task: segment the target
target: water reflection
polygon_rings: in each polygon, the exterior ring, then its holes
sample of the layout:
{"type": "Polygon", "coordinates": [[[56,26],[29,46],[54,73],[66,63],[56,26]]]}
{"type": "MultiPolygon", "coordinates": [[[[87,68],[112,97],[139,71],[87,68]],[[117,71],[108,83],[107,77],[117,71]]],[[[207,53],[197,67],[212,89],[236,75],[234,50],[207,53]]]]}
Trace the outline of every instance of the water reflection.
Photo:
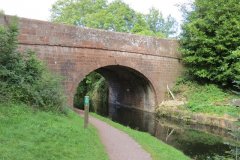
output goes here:
{"type": "Polygon", "coordinates": [[[220,128],[201,125],[192,124],[186,123],[169,118],[164,118],[164,117],[156,119],[154,114],[152,113],[142,111],[131,108],[127,108],[116,105],[111,105],[110,116],[114,122],[115,121],[135,129],[143,131],[148,132],[154,136],[182,151],[194,159],[199,160],[204,160],[225,159],[222,157],[232,157],[232,159],[236,159],[229,153],[235,151],[237,146],[239,146],[239,142],[236,142],[231,136],[228,131],[220,128]]]}

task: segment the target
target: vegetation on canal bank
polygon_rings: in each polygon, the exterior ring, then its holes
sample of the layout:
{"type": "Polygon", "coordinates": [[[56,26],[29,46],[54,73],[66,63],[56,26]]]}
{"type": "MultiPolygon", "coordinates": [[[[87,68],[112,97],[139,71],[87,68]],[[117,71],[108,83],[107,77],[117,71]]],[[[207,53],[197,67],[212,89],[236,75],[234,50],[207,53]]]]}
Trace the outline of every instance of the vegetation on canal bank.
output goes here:
{"type": "Polygon", "coordinates": [[[184,80],[184,81],[179,82],[174,86],[173,91],[177,98],[183,101],[185,101],[185,109],[192,112],[201,113],[207,113],[213,115],[223,116],[225,115],[232,116],[236,116],[240,115],[240,108],[232,104],[232,100],[239,98],[239,96],[235,94],[231,93],[231,91],[223,89],[214,84],[208,84],[204,83],[202,84],[195,82],[188,81],[184,80]]]}
{"type": "Polygon", "coordinates": [[[135,130],[128,127],[124,126],[109,119],[104,117],[102,117],[94,113],[91,115],[101,120],[126,133],[138,142],[146,151],[150,153],[153,160],[189,160],[190,158],[186,156],[180,151],[179,151],[173,147],[170,146],[166,144],[152,136],[148,133],[135,130]]]}
{"type": "MultiPolygon", "coordinates": [[[[175,96],[176,100],[171,103],[168,103],[168,100],[162,103],[157,109],[157,115],[164,116],[162,115],[173,117],[187,121],[195,121],[196,123],[205,124],[216,126],[229,129],[233,128],[233,122],[237,121],[240,117],[239,118],[240,112],[240,108],[232,104],[232,100],[240,97],[230,91],[223,89],[214,84],[208,84],[204,83],[202,84],[195,82],[189,81],[183,80],[185,81],[179,81],[174,87],[172,91],[175,96]]],[[[165,99],[171,99],[170,97],[165,99]]]]}
{"type": "Polygon", "coordinates": [[[83,128],[83,119],[79,116],[71,111],[66,114],[36,110],[26,105],[4,104],[0,104],[0,123],[1,121],[0,130],[0,159],[9,160],[17,159],[20,160],[32,159],[37,160],[47,159],[58,160],[64,159],[65,160],[81,159],[86,160],[107,160],[108,158],[103,146],[101,143],[96,129],[91,125],[86,129],[83,128]]]}
{"type": "MultiPolygon", "coordinates": [[[[169,100],[173,98],[169,95],[165,97],[167,100],[162,103],[156,110],[158,118],[165,117],[170,117],[175,120],[180,121],[189,125],[189,126],[193,126],[190,124],[200,124],[211,127],[217,127],[225,129],[229,137],[232,137],[232,141],[224,140],[222,138],[213,137],[211,138],[202,134],[198,138],[194,133],[195,131],[187,133],[187,132],[178,135],[180,136],[178,140],[180,144],[185,144],[185,148],[190,148],[192,143],[187,141],[199,142],[198,140],[207,144],[213,145],[217,144],[219,140],[224,141],[225,144],[230,144],[230,151],[223,150],[222,155],[215,155],[211,158],[215,160],[222,159],[238,159],[239,155],[240,133],[240,107],[236,106],[233,102],[234,99],[239,99],[239,95],[236,94],[229,89],[219,87],[218,85],[209,83],[200,83],[195,81],[191,81],[184,79],[180,79],[172,89],[172,93],[175,95],[175,100],[169,100]],[[184,139],[189,143],[183,143],[184,139]]],[[[198,159],[207,159],[208,153],[204,152],[204,153],[197,155],[198,159]]],[[[192,156],[191,149],[188,149],[188,155],[192,156]]]]}

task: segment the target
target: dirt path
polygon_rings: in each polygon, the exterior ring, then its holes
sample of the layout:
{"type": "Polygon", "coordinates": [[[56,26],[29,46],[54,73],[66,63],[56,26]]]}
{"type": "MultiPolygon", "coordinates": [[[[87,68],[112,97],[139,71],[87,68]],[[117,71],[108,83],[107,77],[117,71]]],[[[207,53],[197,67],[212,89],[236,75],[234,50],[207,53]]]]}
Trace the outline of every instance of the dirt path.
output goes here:
{"type": "MultiPolygon", "coordinates": [[[[104,145],[109,156],[110,160],[151,160],[151,155],[144,150],[143,150],[141,146],[125,133],[111,126],[106,123],[91,116],[90,117],[90,123],[94,125],[97,129],[99,132],[101,140],[104,145]]],[[[75,110],[81,115],[83,115],[83,111],[79,110],[75,110]]]]}

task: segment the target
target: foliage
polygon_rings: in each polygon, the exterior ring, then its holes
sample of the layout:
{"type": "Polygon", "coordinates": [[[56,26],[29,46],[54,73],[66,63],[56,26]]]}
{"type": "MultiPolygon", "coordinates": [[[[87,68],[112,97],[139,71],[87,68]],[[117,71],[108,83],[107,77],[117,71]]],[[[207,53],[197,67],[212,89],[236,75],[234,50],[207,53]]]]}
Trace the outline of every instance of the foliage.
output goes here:
{"type": "Polygon", "coordinates": [[[107,7],[106,0],[94,0],[96,1],[90,0],[74,0],[76,1],[68,0],[59,0],[54,4],[53,5],[51,11],[51,17],[52,21],[57,22],[59,22],[67,24],[82,26],[88,26],[84,24],[87,22],[86,16],[90,17],[91,14],[97,13],[101,11],[107,7]]]}
{"type": "Polygon", "coordinates": [[[88,94],[91,98],[90,101],[90,107],[93,108],[93,112],[97,113],[101,115],[106,116],[109,114],[108,103],[108,84],[104,77],[101,77],[101,79],[97,81],[94,85],[94,88],[88,92],[88,94]]]}
{"type": "Polygon", "coordinates": [[[76,1],[68,0],[59,0],[52,6],[51,13],[51,17],[52,21],[57,22],[86,27],[96,28],[108,30],[112,31],[133,33],[137,34],[153,36],[160,37],[168,37],[176,33],[176,22],[174,18],[169,15],[165,20],[161,13],[156,9],[152,8],[149,13],[145,15],[137,12],[128,6],[127,4],[120,0],[115,0],[108,4],[106,0],[74,0],[76,1]]]}
{"type": "Polygon", "coordinates": [[[185,22],[182,27],[183,31],[180,42],[183,58],[183,62],[186,64],[189,74],[192,75],[199,80],[205,80],[216,83],[226,86],[230,87],[234,87],[233,83],[240,80],[240,53],[239,49],[240,45],[240,0],[231,0],[227,1],[223,0],[195,0],[192,6],[192,11],[187,12],[187,16],[185,22]]]}
{"type": "MultiPolygon", "coordinates": [[[[154,36],[154,32],[150,30],[150,27],[145,20],[143,15],[141,14],[137,14],[136,17],[135,23],[132,29],[131,28],[131,33],[142,35],[154,36]]],[[[164,37],[163,33],[158,33],[160,34],[159,37],[164,37]]]]}
{"type": "Polygon", "coordinates": [[[0,104],[0,123],[1,121],[0,130],[1,131],[0,138],[0,159],[9,160],[17,159],[20,160],[41,160],[46,159],[57,160],[61,159],[68,160],[74,160],[78,159],[89,160],[107,160],[108,157],[101,142],[96,129],[91,125],[86,129],[83,128],[83,119],[71,111],[69,111],[67,115],[60,114],[55,112],[46,112],[38,110],[39,111],[34,110],[30,107],[25,105],[4,104],[0,104]]]}
{"type": "Polygon", "coordinates": [[[139,143],[144,149],[150,153],[153,160],[161,160],[159,159],[166,160],[186,160],[190,159],[190,158],[186,156],[181,152],[171,146],[168,145],[157,139],[149,134],[150,133],[142,132],[138,131],[122,125],[115,122],[107,118],[102,117],[96,114],[91,114],[95,117],[118,129],[126,133],[139,143]]]}
{"type": "MultiPolygon", "coordinates": [[[[74,107],[81,109],[84,109],[84,96],[88,95],[88,92],[94,89],[94,82],[95,82],[99,81],[102,76],[96,73],[97,72],[93,72],[91,73],[84,78],[79,84],[77,88],[76,93],[74,96],[74,107]]],[[[93,111],[93,109],[91,105],[90,107],[90,111],[93,111]]],[[[91,100],[92,96],[91,98],[90,96],[90,102],[91,100]]]]}
{"type": "Polygon", "coordinates": [[[218,87],[217,85],[213,84],[200,84],[195,82],[187,81],[183,82],[185,83],[181,82],[179,83],[175,86],[174,91],[177,95],[177,97],[186,98],[187,102],[186,105],[187,109],[193,112],[199,112],[213,114],[222,115],[227,114],[232,116],[239,115],[240,113],[240,108],[239,108],[235,106],[231,106],[230,103],[231,100],[236,98],[237,96],[218,87]]]}
{"type": "Polygon", "coordinates": [[[174,18],[170,15],[166,18],[168,19],[164,19],[162,13],[158,10],[155,8],[151,8],[146,16],[146,21],[148,25],[149,23],[150,30],[154,32],[155,33],[161,33],[167,36],[172,35],[177,32],[177,27],[176,29],[177,24],[174,18]]]}
{"type": "Polygon", "coordinates": [[[18,45],[17,38],[18,32],[17,19],[15,19],[8,27],[0,26],[0,54],[1,52],[0,61],[0,102],[9,102],[13,101],[28,104],[35,107],[41,108],[47,110],[63,110],[63,106],[65,105],[65,99],[61,87],[59,79],[47,71],[43,64],[36,58],[35,53],[29,50],[20,53],[17,49],[18,45]]]}
{"type": "Polygon", "coordinates": [[[74,96],[74,107],[81,109],[85,108],[84,107],[84,102],[83,104],[84,98],[84,96],[87,95],[90,97],[90,111],[96,112],[99,109],[106,107],[108,102],[107,100],[108,92],[108,88],[105,80],[101,75],[96,72],[92,72],[84,78],[79,84],[77,88],[76,93],[74,96]],[[95,105],[96,102],[103,103],[101,104],[95,105]]]}

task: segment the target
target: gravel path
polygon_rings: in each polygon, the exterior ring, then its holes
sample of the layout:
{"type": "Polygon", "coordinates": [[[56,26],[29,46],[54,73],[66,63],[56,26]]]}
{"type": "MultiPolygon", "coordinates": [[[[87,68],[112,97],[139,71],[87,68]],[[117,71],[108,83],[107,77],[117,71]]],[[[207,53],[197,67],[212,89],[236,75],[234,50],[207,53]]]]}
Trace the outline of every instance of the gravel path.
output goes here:
{"type": "MultiPolygon", "coordinates": [[[[89,121],[90,119],[90,123],[94,125],[97,129],[100,135],[101,140],[104,145],[109,156],[110,160],[151,160],[151,158],[150,154],[143,150],[141,146],[125,133],[113,127],[102,121],[91,116],[90,115],[89,121]]],[[[83,115],[83,111],[79,110],[75,110],[81,115],[83,115]]]]}

